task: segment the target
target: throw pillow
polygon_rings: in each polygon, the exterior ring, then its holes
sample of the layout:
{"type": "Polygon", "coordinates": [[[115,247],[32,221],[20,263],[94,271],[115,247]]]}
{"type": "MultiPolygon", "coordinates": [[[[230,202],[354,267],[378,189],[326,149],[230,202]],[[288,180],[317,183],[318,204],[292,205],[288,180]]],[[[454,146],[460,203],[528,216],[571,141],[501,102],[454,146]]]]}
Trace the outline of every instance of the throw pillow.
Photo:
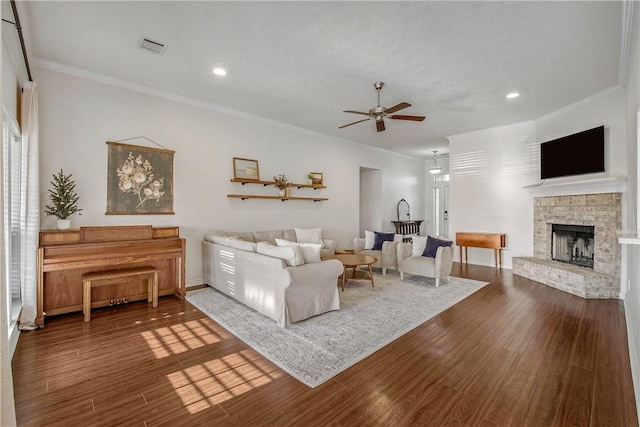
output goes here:
{"type": "Polygon", "coordinates": [[[412,236],[412,256],[422,256],[422,252],[423,253],[426,246],[427,237],[425,236],[412,236]]]}
{"type": "Polygon", "coordinates": [[[372,231],[365,230],[365,240],[364,249],[366,250],[370,250],[373,248],[375,236],[374,237],[374,232],[372,231]]]}
{"type": "Polygon", "coordinates": [[[295,228],[296,239],[298,243],[314,243],[323,245],[322,236],[322,227],[318,228],[295,228]]]}
{"type": "Polygon", "coordinates": [[[394,239],[395,233],[390,233],[374,232],[374,244],[372,248],[372,250],[382,250],[382,246],[384,241],[393,241],[394,239]]]}
{"type": "Polygon", "coordinates": [[[257,253],[281,259],[285,262],[286,265],[292,267],[302,265],[304,264],[304,257],[301,248],[292,246],[282,247],[275,246],[266,241],[257,243],[257,253]]]}
{"type": "Polygon", "coordinates": [[[277,245],[281,247],[289,246],[293,246],[298,247],[301,249],[304,261],[304,263],[313,263],[321,261],[321,245],[314,243],[299,243],[290,241],[283,239],[276,239],[277,245]]]}
{"type": "Polygon", "coordinates": [[[439,247],[451,247],[453,241],[438,239],[428,235],[427,239],[424,251],[423,250],[422,256],[434,258],[436,257],[436,254],[439,247]]]}

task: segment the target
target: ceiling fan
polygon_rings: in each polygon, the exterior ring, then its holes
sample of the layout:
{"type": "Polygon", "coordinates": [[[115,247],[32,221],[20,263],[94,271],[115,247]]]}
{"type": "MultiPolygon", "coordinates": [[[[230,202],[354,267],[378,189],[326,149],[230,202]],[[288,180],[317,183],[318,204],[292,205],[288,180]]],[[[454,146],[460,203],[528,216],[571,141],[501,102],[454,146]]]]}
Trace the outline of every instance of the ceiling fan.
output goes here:
{"type": "Polygon", "coordinates": [[[381,82],[377,82],[373,84],[377,91],[378,103],[376,107],[372,108],[367,112],[363,112],[351,110],[345,110],[344,112],[369,116],[368,118],[356,121],[339,127],[339,129],[368,120],[374,119],[376,123],[376,128],[378,132],[385,131],[384,117],[385,118],[400,120],[419,121],[423,121],[426,116],[400,115],[390,115],[400,110],[410,107],[412,105],[406,102],[402,102],[392,107],[388,108],[380,106],[380,92],[385,83],[381,82]]]}

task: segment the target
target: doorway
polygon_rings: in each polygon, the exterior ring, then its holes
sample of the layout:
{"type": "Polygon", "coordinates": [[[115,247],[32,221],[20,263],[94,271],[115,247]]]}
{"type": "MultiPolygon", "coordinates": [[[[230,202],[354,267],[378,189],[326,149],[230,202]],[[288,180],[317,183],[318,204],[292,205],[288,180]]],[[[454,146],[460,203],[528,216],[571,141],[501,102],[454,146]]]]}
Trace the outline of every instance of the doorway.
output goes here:
{"type": "Polygon", "coordinates": [[[449,184],[449,175],[447,174],[434,176],[433,201],[433,234],[439,236],[449,238],[449,184]]]}
{"type": "Polygon", "coordinates": [[[360,167],[359,218],[359,236],[364,238],[365,230],[382,230],[382,171],[378,169],[360,167]]]}

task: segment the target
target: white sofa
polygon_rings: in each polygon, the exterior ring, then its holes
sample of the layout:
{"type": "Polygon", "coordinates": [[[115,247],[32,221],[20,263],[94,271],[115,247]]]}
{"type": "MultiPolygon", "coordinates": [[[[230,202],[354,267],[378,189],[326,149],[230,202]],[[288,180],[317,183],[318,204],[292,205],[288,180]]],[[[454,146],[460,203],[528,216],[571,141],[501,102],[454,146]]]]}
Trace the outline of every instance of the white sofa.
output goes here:
{"type": "MultiPolygon", "coordinates": [[[[427,237],[414,237],[412,243],[399,243],[397,246],[398,269],[400,273],[401,280],[403,280],[405,273],[434,278],[436,287],[438,287],[441,279],[449,280],[449,276],[452,268],[452,247],[438,247],[434,258],[422,255],[426,244],[427,237]]],[[[438,237],[438,239],[443,240],[443,238],[438,237]]]]}
{"type": "MultiPolygon", "coordinates": [[[[272,252],[280,252],[289,248],[273,246],[275,239],[296,241],[295,230],[275,230],[264,232],[212,232],[206,234],[202,245],[204,281],[208,285],[232,297],[246,305],[276,321],[278,325],[284,327],[301,320],[340,308],[337,281],[338,277],[343,271],[343,265],[337,260],[330,260],[306,263],[294,266],[290,265],[293,261],[265,254],[272,252]]],[[[335,246],[325,240],[325,253],[335,252],[335,246]]]]}

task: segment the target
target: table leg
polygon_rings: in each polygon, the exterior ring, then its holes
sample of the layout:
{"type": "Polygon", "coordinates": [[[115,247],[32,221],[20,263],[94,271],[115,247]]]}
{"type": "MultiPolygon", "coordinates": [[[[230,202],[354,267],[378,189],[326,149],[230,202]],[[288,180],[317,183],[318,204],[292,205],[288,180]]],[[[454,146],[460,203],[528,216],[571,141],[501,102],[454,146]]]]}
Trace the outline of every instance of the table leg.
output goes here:
{"type": "Polygon", "coordinates": [[[497,269],[498,265],[498,249],[494,249],[494,258],[495,266],[497,269]]]}
{"type": "Polygon", "coordinates": [[[368,265],[369,271],[369,277],[371,281],[372,287],[374,287],[374,280],[372,270],[372,265],[370,264],[368,265]]]}
{"type": "Polygon", "coordinates": [[[342,283],[342,291],[344,291],[346,282],[347,267],[346,266],[343,268],[342,283]]]}
{"type": "Polygon", "coordinates": [[[460,261],[462,264],[463,260],[463,246],[459,246],[460,257],[460,261]]]}
{"type": "Polygon", "coordinates": [[[465,257],[465,263],[468,263],[468,247],[466,246],[464,247],[465,257]]]}

